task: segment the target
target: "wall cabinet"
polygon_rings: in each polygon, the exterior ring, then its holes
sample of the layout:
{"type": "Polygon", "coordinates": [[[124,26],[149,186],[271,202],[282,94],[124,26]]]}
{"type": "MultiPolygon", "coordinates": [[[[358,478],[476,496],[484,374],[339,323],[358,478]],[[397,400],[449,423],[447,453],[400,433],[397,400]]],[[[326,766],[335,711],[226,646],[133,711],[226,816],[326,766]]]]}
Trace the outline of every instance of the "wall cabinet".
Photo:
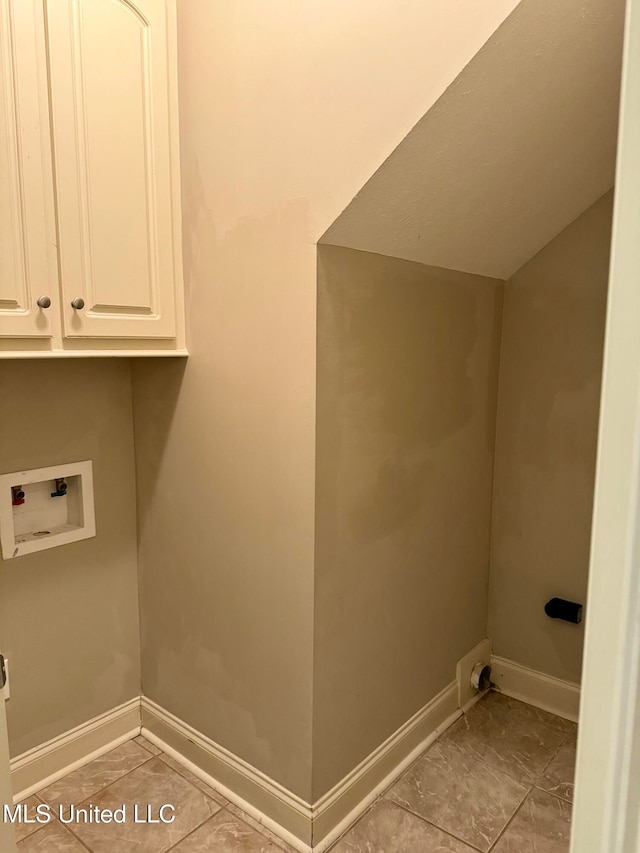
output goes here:
{"type": "Polygon", "coordinates": [[[0,358],[39,355],[142,355],[184,354],[184,302],[181,271],[175,39],[175,8],[166,0],[0,0],[0,203],[0,358]]]}

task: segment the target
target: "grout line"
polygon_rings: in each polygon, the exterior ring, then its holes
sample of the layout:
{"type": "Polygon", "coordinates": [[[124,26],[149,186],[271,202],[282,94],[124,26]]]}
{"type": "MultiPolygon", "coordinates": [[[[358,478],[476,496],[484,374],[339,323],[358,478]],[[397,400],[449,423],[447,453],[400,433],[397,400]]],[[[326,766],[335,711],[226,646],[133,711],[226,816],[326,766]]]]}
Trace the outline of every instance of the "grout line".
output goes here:
{"type": "Polygon", "coordinates": [[[78,805],[80,806],[99,794],[101,794],[108,789],[148,763],[155,757],[149,754],[149,757],[132,769],[124,773],[116,779],[108,783],[98,790],[81,800],[78,805]]]}
{"type": "MultiPolygon", "coordinates": [[[[467,840],[464,839],[449,830],[446,830],[434,823],[423,818],[420,818],[426,823],[434,827],[442,832],[446,835],[460,842],[471,849],[480,853],[484,853],[481,848],[467,840]]],[[[410,812],[414,815],[416,813],[410,812]]],[[[419,817],[421,816],[417,815],[415,816],[419,817]]]]}
{"type": "MultiPolygon", "coordinates": [[[[421,753],[414,760],[400,775],[392,780],[389,784],[376,798],[356,821],[347,827],[341,835],[332,843],[330,848],[328,848],[327,853],[334,849],[341,840],[347,835],[365,818],[374,807],[384,799],[395,804],[402,808],[405,808],[400,804],[386,796],[396,784],[410,772],[434,746],[437,743],[441,740],[449,729],[459,721],[456,720],[449,728],[444,731],[421,753]]],[[[413,815],[419,818],[424,821],[419,815],[413,815]]],[[[409,809],[404,809],[412,814],[409,809]]]]}
{"type": "Polygon", "coordinates": [[[71,825],[60,824],[61,826],[71,834],[73,838],[79,842],[82,847],[91,853],[92,853],[91,849],[83,841],[70,827],[71,825]]]}
{"type": "Polygon", "coordinates": [[[54,820],[44,825],[18,842],[18,848],[22,845],[23,841],[34,838],[39,832],[43,832],[48,826],[53,826],[57,823],[64,831],[68,831],[71,836],[80,844],[82,848],[90,853],[93,852],[79,838],[64,825],[60,823],[56,818],[54,820]]]}
{"type": "MultiPolygon", "coordinates": [[[[160,759],[170,772],[183,779],[186,783],[206,796],[220,807],[214,814],[210,815],[171,846],[168,851],[173,850],[187,838],[223,811],[244,823],[270,843],[277,844],[256,828],[243,819],[244,812],[238,808],[239,814],[229,811],[228,807],[229,803],[225,800],[225,804],[219,802],[216,797],[223,796],[210,786],[206,786],[211,790],[211,794],[196,785],[182,772],[182,768],[173,766],[166,761],[164,752],[154,754],[142,743],[136,744],[149,756],[138,765],[97,790],[79,802],[79,806],[88,802],[94,797],[101,795],[108,789],[148,763],[156,758],[160,759]]],[[[562,739],[533,781],[515,779],[503,770],[497,770],[493,767],[494,772],[499,772],[526,788],[525,794],[513,813],[488,849],[492,851],[507,831],[535,789],[547,794],[572,807],[572,802],[552,792],[540,788],[538,784],[559,753],[574,735],[573,731],[564,731],[541,720],[532,719],[531,722],[540,723],[555,731],[565,735],[562,739]]],[[[366,818],[376,805],[385,800],[394,804],[417,819],[439,830],[449,837],[462,843],[478,853],[485,853],[479,847],[443,828],[414,811],[408,806],[388,797],[389,791],[419,763],[430,750],[433,744],[426,748],[398,778],[394,779],[387,787],[370,805],[363,814],[336,839],[329,849],[331,850],[366,818]]],[[[67,824],[58,822],[63,829],[67,829],[74,838],[81,844],[84,849],[91,851],[86,845],[67,824]]],[[[487,764],[473,752],[468,752],[463,746],[459,746],[462,752],[475,760],[487,764]]],[[[38,801],[50,805],[43,798],[40,791],[33,794],[38,801]]],[[[447,733],[443,732],[434,743],[435,744],[447,733]]],[[[523,722],[528,722],[527,718],[523,718],[523,722]]],[[[135,737],[131,737],[131,742],[135,741],[135,737]]],[[[30,835],[35,835],[40,829],[30,835]]]]}
{"type": "Polygon", "coordinates": [[[382,793],[380,796],[376,798],[359,818],[352,824],[348,826],[345,830],[331,845],[327,852],[328,853],[336,847],[338,843],[358,825],[371,811],[380,801],[383,797],[382,793]]]}
{"type": "MultiPolygon", "coordinates": [[[[116,779],[91,794],[82,800],[77,804],[79,808],[97,795],[102,793],[134,772],[148,763],[155,758],[161,759],[162,753],[155,755],[151,753],[140,744],[138,744],[144,751],[148,753],[148,758],[116,779]]],[[[213,814],[209,815],[195,827],[190,830],[186,835],[176,841],[167,851],[172,850],[187,837],[200,828],[207,822],[226,808],[211,796],[206,797],[216,803],[220,808],[213,814]]],[[[56,818],[54,818],[62,828],[68,830],[73,837],[81,844],[84,849],[92,853],[91,849],[83,841],[71,828],[72,824],[64,824],[56,818]]],[[[165,762],[163,762],[169,771],[179,776],[188,784],[196,790],[200,791],[203,795],[208,796],[205,792],[195,786],[190,780],[186,778],[172,767],[165,762]]],[[[39,800],[52,807],[36,794],[39,800]]],[[[58,808],[64,803],[59,803],[58,808]]],[[[92,762],[88,765],[84,766],[89,767],[92,762]]],[[[31,834],[36,835],[35,832],[31,834]]],[[[130,740],[133,742],[133,738],[130,740]]]]}
{"type": "Polygon", "coordinates": [[[525,797],[516,810],[503,829],[490,849],[489,853],[493,850],[513,822],[525,803],[533,793],[536,790],[553,797],[559,800],[570,807],[572,809],[573,803],[557,795],[540,788],[534,784],[528,791],[525,797]]]}
{"type": "Polygon", "coordinates": [[[563,742],[562,746],[568,745],[569,741],[575,738],[576,742],[576,747],[577,745],[578,728],[573,731],[567,731],[566,736],[563,742]]]}
{"type": "MultiPolygon", "coordinates": [[[[128,771],[124,773],[120,776],[92,793],[77,803],[72,804],[81,807],[85,803],[87,803],[91,798],[103,793],[106,790],[132,773],[148,763],[155,757],[149,754],[149,757],[135,767],[128,771]]],[[[58,809],[64,803],[58,803],[57,805],[58,809]]],[[[89,767],[90,765],[84,765],[84,767],[89,767]]],[[[65,779],[69,777],[67,776],[61,779],[65,779]]],[[[107,755],[110,753],[106,753],[107,755]]]]}
{"type": "MultiPolygon", "coordinates": [[[[171,847],[167,849],[166,853],[170,853],[179,845],[204,826],[210,821],[220,816],[223,811],[230,817],[239,821],[247,826],[251,831],[255,832],[269,844],[278,847],[284,853],[286,853],[285,848],[280,847],[279,843],[271,839],[255,827],[250,824],[241,817],[231,812],[226,807],[222,807],[214,814],[210,815],[202,822],[192,829],[184,836],[176,841],[171,847]]],[[[244,816],[245,813],[240,810],[244,816]]]]}
{"type": "Polygon", "coordinates": [[[170,851],[174,850],[178,845],[182,843],[200,829],[204,826],[215,817],[217,817],[224,809],[220,809],[214,814],[210,815],[206,818],[200,823],[187,832],[184,836],[179,839],[167,849],[166,853],[170,853],[170,851]]]}
{"type": "MultiPolygon", "coordinates": [[[[574,736],[572,732],[565,729],[560,726],[557,726],[552,723],[547,722],[543,720],[534,720],[534,721],[563,735],[562,743],[564,743],[569,737],[574,736]]],[[[513,701],[519,701],[518,699],[513,701]]],[[[535,707],[534,705],[529,707],[535,707]]]]}
{"type": "Polygon", "coordinates": [[[385,798],[389,791],[394,787],[419,764],[422,760],[448,733],[464,717],[459,717],[432,742],[419,754],[411,764],[407,766],[401,774],[393,779],[389,784],[378,796],[371,805],[370,808],[381,799],[385,798]]]}
{"type": "Polygon", "coordinates": [[[437,824],[425,818],[411,809],[411,808],[403,803],[396,802],[395,800],[390,800],[396,805],[408,813],[425,823],[437,829],[452,838],[466,845],[478,853],[485,853],[480,848],[466,840],[456,835],[449,830],[446,830],[437,824]]]}
{"type": "MultiPolygon", "coordinates": [[[[358,825],[380,801],[384,799],[394,803],[402,808],[401,804],[397,803],[386,796],[391,789],[414,768],[431,749],[446,733],[447,729],[440,734],[423,752],[419,754],[411,764],[403,771],[401,775],[393,779],[389,784],[376,798],[358,818],[355,822],[349,825],[340,836],[338,836],[328,849],[327,853],[334,849],[340,841],[358,825]]],[[[424,820],[424,818],[419,819],[424,820]]]]}
{"type": "Polygon", "coordinates": [[[542,793],[546,794],[555,798],[559,800],[573,808],[573,801],[561,796],[560,795],[542,788],[535,784],[534,789],[542,793]]]}
{"type": "MultiPolygon", "coordinates": [[[[490,846],[489,850],[493,850],[514,820],[535,788],[539,790],[537,784],[572,734],[572,732],[564,732],[560,729],[541,720],[533,719],[530,721],[539,723],[556,732],[560,731],[564,736],[536,777],[532,780],[515,779],[512,775],[501,769],[491,768],[494,772],[501,773],[525,788],[525,793],[503,828],[490,846]]],[[[480,850],[476,846],[421,816],[404,804],[391,800],[409,813],[465,844],[475,850],[480,850]]],[[[486,763],[473,752],[465,749],[464,745],[460,745],[461,752],[474,759],[486,765],[486,763]]],[[[550,792],[545,792],[570,805],[569,801],[550,792]]],[[[426,753],[422,753],[414,763],[418,762],[426,753]]],[[[529,722],[528,718],[523,718],[524,723],[529,722]]],[[[380,798],[384,797],[383,793],[380,798]]],[[[409,772],[410,768],[405,772],[409,772]]]]}
{"type": "Polygon", "coordinates": [[[516,713],[512,716],[528,721],[534,722],[552,729],[563,734],[565,740],[575,735],[575,731],[573,728],[567,729],[561,725],[557,725],[550,721],[539,717],[519,714],[517,711],[517,705],[523,705],[549,717],[563,720],[565,724],[572,721],[567,720],[559,715],[536,706],[521,699],[517,699],[507,694],[496,684],[492,683],[489,693],[494,693],[501,696],[510,703],[515,703],[516,707],[516,713]]]}
{"type": "Polygon", "coordinates": [[[522,800],[517,807],[514,812],[489,848],[489,853],[493,851],[514,821],[517,815],[519,814],[530,795],[533,789],[533,785],[527,791],[522,800]]]}
{"type": "MultiPolygon", "coordinates": [[[[68,830],[69,832],[80,844],[89,853],[93,853],[88,846],[69,829],[67,825],[61,823],[57,817],[53,815],[53,819],[33,832],[28,834],[22,841],[32,837],[49,826],[55,826],[56,824],[64,830],[68,830]]],[[[41,803],[49,806],[50,810],[51,808],[37,793],[32,795],[34,797],[41,803]]],[[[18,846],[22,843],[23,842],[19,842],[18,846]]]]}
{"type": "MultiPolygon", "coordinates": [[[[479,853],[485,853],[479,848],[449,831],[428,820],[404,804],[385,796],[404,776],[410,772],[413,768],[447,732],[443,732],[438,739],[423,752],[416,759],[399,778],[393,781],[358,820],[348,828],[332,847],[358,824],[380,800],[386,799],[398,806],[410,814],[471,848],[479,853]]],[[[489,851],[493,848],[505,831],[530,794],[534,787],[534,783],[516,779],[502,769],[490,768],[495,772],[499,773],[516,782],[526,789],[522,799],[518,804],[514,812],[508,820],[496,839],[490,846],[489,851]]],[[[465,749],[462,745],[458,747],[463,754],[487,766],[485,761],[477,756],[473,751],[465,749]]],[[[551,762],[561,747],[563,740],[550,760],[551,762]]]]}
{"type": "Polygon", "coordinates": [[[564,738],[557,747],[548,761],[544,766],[541,771],[536,777],[531,786],[539,789],[538,783],[544,775],[551,765],[555,760],[564,746],[566,742],[567,738],[564,738]]]}
{"type": "Polygon", "coordinates": [[[546,772],[549,768],[558,755],[558,751],[553,753],[553,754],[536,777],[532,784],[534,788],[535,787],[539,787],[537,783],[542,779],[546,772]]]}
{"type": "Polygon", "coordinates": [[[229,802],[223,795],[214,788],[203,781],[198,779],[201,784],[207,787],[214,794],[210,794],[190,779],[186,774],[190,772],[176,761],[180,768],[176,767],[164,760],[166,753],[162,752],[155,757],[162,760],[167,767],[178,775],[185,781],[198,790],[222,808],[226,808],[229,802]],[[222,797],[225,802],[223,803],[216,799],[217,796],[222,797]]]}
{"type": "MultiPolygon", "coordinates": [[[[156,753],[152,752],[150,748],[146,746],[142,742],[137,744],[152,756],[158,758],[162,757],[165,753],[161,750],[156,753]]],[[[138,735],[132,738],[132,742],[136,742],[136,738],[142,738],[146,743],[150,744],[150,742],[146,740],[143,735],[138,735]]]]}
{"type": "MultiPolygon", "coordinates": [[[[289,853],[283,845],[288,843],[282,839],[254,818],[253,818],[241,809],[230,802],[229,805],[238,810],[241,814],[237,814],[228,807],[225,807],[221,810],[226,812],[232,817],[249,827],[249,829],[255,832],[264,839],[271,845],[276,847],[284,853],[289,853]],[[268,836],[267,832],[271,833],[268,836]]],[[[290,844],[288,849],[291,850],[290,844]]]]}

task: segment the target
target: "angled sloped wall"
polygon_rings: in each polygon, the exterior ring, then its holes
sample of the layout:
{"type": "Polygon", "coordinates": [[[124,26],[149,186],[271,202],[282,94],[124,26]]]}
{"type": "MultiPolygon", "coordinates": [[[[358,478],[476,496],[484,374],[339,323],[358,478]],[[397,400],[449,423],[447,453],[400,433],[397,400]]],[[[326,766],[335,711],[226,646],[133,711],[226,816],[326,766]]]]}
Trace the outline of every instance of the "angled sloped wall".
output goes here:
{"type": "MultiPolygon", "coordinates": [[[[488,637],[496,630],[496,651],[554,674],[577,677],[582,636],[579,631],[562,647],[562,628],[549,627],[539,599],[544,585],[580,593],[586,577],[601,342],[606,291],[607,223],[594,235],[578,234],[573,246],[553,237],[608,190],[613,182],[624,2],[523,0],[326,232],[319,247],[318,292],[314,738],[314,796],[319,796],[455,677],[455,662],[487,634],[489,563],[500,316],[495,300],[505,278],[550,241],[537,258],[556,256],[557,293],[525,284],[527,265],[509,286],[524,306],[504,316],[507,351],[501,355],[505,385],[496,480],[494,608],[488,637]],[[572,412],[555,413],[564,428],[576,426],[576,446],[564,461],[561,448],[548,486],[572,501],[571,509],[545,495],[545,472],[540,471],[528,503],[517,491],[527,464],[513,413],[545,383],[551,399],[564,400],[572,412]],[[567,529],[564,552],[558,540],[534,543],[536,517],[552,510],[567,529]],[[511,353],[530,322],[531,351],[511,366],[511,353]],[[550,328],[566,330],[557,344],[555,372],[543,336],[550,328]],[[563,394],[568,373],[574,375],[578,399],[563,394]],[[531,564],[533,552],[547,554],[547,565],[531,564]],[[581,295],[578,288],[589,264],[593,269],[581,295]],[[533,375],[518,372],[526,358],[533,375]]],[[[541,400],[532,399],[531,442],[553,443],[556,437],[541,400]]],[[[606,200],[594,207],[606,221],[606,200]]]]}
{"type": "Polygon", "coordinates": [[[322,241],[443,267],[506,279],[613,185],[625,2],[621,0],[523,0],[362,189],[325,234],[322,241]]]}
{"type": "Polygon", "coordinates": [[[388,0],[310,3],[287,0],[181,0],[178,10],[184,253],[189,302],[191,356],[184,370],[169,361],[133,365],[139,497],[143,690],[148,696],[305,799],[311,798],[313,655],[316,333],[316,241],[369,177],[435,101],[516,4],[516,0],[495,0],[489,5],[470,0],[388,0]]]}

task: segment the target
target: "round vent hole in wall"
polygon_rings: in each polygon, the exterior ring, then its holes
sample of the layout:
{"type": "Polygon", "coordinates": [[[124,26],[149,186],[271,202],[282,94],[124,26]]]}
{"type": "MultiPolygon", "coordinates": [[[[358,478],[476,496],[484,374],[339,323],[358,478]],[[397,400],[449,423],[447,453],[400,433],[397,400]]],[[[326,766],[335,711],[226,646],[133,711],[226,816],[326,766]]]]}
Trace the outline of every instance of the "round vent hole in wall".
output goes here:
{"type": "Polygon", "coordinates": [[[478,691],[485,691],[489,689],[491,684],[491,665],[484,663],[477,663],[473,668],[471,675],[471,684],[474,689],[478,691]]]}

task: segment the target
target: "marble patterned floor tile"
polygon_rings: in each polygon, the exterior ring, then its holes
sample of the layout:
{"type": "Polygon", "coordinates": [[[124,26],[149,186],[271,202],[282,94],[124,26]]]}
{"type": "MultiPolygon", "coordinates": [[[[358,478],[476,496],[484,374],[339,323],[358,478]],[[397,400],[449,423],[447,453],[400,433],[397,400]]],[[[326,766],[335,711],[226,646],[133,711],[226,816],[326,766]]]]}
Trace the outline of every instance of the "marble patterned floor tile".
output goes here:
{"type": "MultiPolygon", "coordinates": [[[[18,842],[40,829],[46,824],[42,823],[30,823],[19,820],[14,825],[16,841],[18,842]]],[[[36,810],[38,806],[42,804],[38,797],[33,795],[22,802],[20,805],[22,810],[26,805],[26,819],[35,821],[37,818],[36,810]]]]}
{"type": "Polygon", "coordinates": [[[229,802],[226,807],[229,812],[264,836],[279,848],[287,853],[297,853],[294,849],[265,826],[238,807],[229,802]]]}
{"type": "Polygon", "coordinates": [[[493,853],[569,853],[570,845],[571,805],[564,800],[534,788],[495,847],[493,853]]]}
{"type": "Polygon", "coordinates": [[[369,811],[332,849],[332,853],[408,853],[408,851],[424,851],[424,853],[475,853],[473,849],[411,813],[395,803],[384,799],[377,802],[369,811]]]}
{"type": "Polygon", "coordinates": [[[454,744],[469,754],[496,770],[506,773],[519,782],[530,785],[535,782],[568,736],[566,732],[541,722],[536,716],[527,714],[514,707],[522,704],[509,699],[506,704],[498,693],[490,695],[475,705],[441,736],[441,740],[454,744]]]}
{"type": "Polygon", "coordinates": [[[573,798],[576,757],[576,745],[575,741],[569,741],[562,746],[536,784],[540,788],[571,802],[573,798]]]}
{"type": "Polygon", "coordinates": [[[488,851],[525,797],[528,789],[509,776],[494,769],[461,749],[454,743],[445,741],[441,738],[407,771],[385,796],[445,831],[482,851],[488,851]]]}
{"type": "Polygon", "coordinates": [[[105,787],[150,759],[150,753],[131,740],[112,750],[48,786],[39,792],[39,797],[51,806],[57,806],[78,803],[95,794],[105,787]]]}
{"type": "Polygon", "coordinates": [[[18,853],[65,853],[87,853],[85,846],[70,832],[56,821],[41,828],[21,841],[17,846],[18,853]]]}
{"type": "Polygon", "coordinates": [[[198,777],[170,755],[163,753],[160,758],[171,768],[196,787],[223,806],[227,805],[229,801],[220,793],[198,777]]]}
{"type": "Polygon", "coordinates": [[[221,809],[220,805],[192,785],[172,769],[159,757],[155,757],[91,798],[91,804],[100,809],[115,809],[127,804],[126,822],[119,824],[77,823],[72,826],[74,832],[93,853],[160,853],[167,850],[221,809]],[[151,807],[152,814],[157,815],[160,805],[169,804],[175,808],[175,820],[171,823],[135,823],[133,814],[134,804],[138,804],[142,814],[146,814],[147,806],[151,807]]]}
{"type": "Polygon", "coordinates": [[[172,853],[204,853],[246,853],[279,853],[280,849],[261,833],[255,830],[236,816],[224,809],[172,849],[172,853]]]}
{"type": "Polygon", "coordinates": [[[499,708],[509,715],[542,723],[558,729],[566,733],[574,733],[578,730],[576,723],[521,701],[509,697],[497,691],[491,691],[478,703],[496,710],[499,708]]]}
{"type": "Polygon", "coordinates": [[[154,755],[159,755],[163,751],[150,741],[146,739],[143,735],[139,735],[133,739],[135,743],[139,744],[149,752],[154,755]]]}

